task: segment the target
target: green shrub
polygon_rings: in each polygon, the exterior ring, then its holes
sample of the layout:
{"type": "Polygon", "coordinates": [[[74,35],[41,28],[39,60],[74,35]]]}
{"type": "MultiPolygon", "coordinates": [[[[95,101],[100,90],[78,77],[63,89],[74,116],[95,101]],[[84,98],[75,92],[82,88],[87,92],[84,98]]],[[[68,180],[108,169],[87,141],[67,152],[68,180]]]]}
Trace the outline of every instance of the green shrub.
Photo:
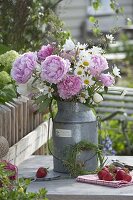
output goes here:
{"type": "Polygon", "coordinates": [[[11,181],[8,177],[9,175],[9,171],[5,170],[4,165],[3,163],[0,163],[0,200],[47,200],[46,195],[47,191],[44,188],[40,189],[38,193],[28,192],[27,193],[27,188],[30,183],[30,181],[29,179],[23,180],[25,179],[19,179],[15,181],[11,181]]]}

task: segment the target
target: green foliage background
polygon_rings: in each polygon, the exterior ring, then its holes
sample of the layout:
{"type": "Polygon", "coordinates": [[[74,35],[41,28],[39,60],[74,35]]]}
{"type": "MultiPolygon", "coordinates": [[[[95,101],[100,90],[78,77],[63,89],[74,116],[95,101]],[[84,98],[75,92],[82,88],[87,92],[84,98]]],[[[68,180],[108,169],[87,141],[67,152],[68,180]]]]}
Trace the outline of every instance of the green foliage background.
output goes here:
{"type": "Polygon", "coordinates": [[[1,0],[0,3],[0,42],[1,46],[5,51],[11,49],[13,49],[17,51],[24,51],[28,49],[36,50],[45,42],[46,36],[45,24],[48,24],[49,20],[55,24],[56,28],[56,30],[58,26],[60,32],[60,27],[62,27],[62,24],[58,18],[54,13],[54,11],[58,3],[62,1],[63,0],[16,0],[18,1],[12,0],[1,0]]]}

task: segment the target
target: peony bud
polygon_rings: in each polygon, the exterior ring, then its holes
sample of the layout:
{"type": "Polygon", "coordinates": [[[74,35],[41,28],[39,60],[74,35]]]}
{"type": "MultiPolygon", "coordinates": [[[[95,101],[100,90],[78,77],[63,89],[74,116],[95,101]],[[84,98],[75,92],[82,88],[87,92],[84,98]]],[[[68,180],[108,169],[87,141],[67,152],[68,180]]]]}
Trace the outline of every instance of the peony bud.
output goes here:
{"type": "Polygon", "coordinates": [[[68,38],[63,46],[63,50],[66,51],[70,51],[74,49],[75,48],[75,44],[74,43],[71,39],[70,37],[69,40],[68,38]]]}
{"type": "Polygon", "coordinates": [[[103,99],[103,98],[99,93],[95,93],[93,96],[93,100],[95,103],[99,103],[104,100],[103,99]]]}

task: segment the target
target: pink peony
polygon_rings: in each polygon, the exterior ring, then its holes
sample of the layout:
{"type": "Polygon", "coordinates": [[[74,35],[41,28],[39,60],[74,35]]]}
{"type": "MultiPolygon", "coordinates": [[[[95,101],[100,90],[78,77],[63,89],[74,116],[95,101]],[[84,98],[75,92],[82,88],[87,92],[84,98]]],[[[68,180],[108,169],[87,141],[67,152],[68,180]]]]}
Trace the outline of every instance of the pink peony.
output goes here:
{"type": "Polygon", "coordinates": [[[53,51],[54,51],[54,47],[49,44],[47,45],[43,45],[40,50],[39,49],[37,56],[38,54],[38,56],[39,61],[44,61],[46,58],[47,57],[51,55],[52,55],[53,51]]]}
{"type": "Polygon", "coordinates": [[[101,74],[101,72],[109,68],[108,65],[106,58],[102,57],[104,56],[98,55],[93,55],[91,58],[90,66],[89,70],[90,68],[90,72],[92,76],[97,77],[101,74]]]}
{"type": "Polygon", "coordinates": [[[99,78],[99,79],[103,84],[104,86],[108,87],[115,83],[115,81],[114,77],[110,74],[109,73],[107,74],[101,74],[99,78]]]}
{"type": "Polygon", "coordinates": [[[62,99],[68,99],[75,95],[77,95],[80,91],[82,87],[82,82],[80,78],[80,77],[72,75],[70,75],[66,76],[60,83],[59,82],[57,86],[59,95],[62,99]]]}
{"type": "Polygon", "coordinates": [[[14,80],[16,80],[17,83],[21,83],[23,84],[27,82],[31,77],[36,66],[36,61],[37,57],[35,53],[31,52],[27,52],[29,53],[26,53],[19,57],[14,61],[12,70],[11,71],[11,76],[12,76],[14,80]]]}
{"type": "Polygon", "coordinates": [[[70,62],[67,60],[65,60],[59,56],[55,55],[50,55],[52,56],[48,56],[42,63],[42,69],[41,76],[42,80],[47,81],[50,83],[55,83],[55,84],[60,82],[64,77],[67,73],[70,67],[70,62]]]}

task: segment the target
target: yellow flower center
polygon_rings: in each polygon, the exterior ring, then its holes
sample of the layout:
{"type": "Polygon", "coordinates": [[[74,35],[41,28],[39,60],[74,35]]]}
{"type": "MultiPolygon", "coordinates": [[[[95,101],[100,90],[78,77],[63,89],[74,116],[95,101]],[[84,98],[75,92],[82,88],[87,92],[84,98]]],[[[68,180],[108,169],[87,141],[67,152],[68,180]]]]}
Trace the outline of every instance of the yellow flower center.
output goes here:
{"type": "Polygon", "coordinates": [[[84,61],[83,64],[84,66],[88,66],[89,64],[89,62],[88,61],[84,61]]]}
{"type": "Polygon", "coordinates": [[[87,80],[84,80],[84,82],[87,86],[89,84],[89,80],[85,79],[87,80]]]}
{"type": "Polygon", "coordinates": [[[77,73],[78,75],[82,75],[82,71],[80,69],[77,73]]]}

